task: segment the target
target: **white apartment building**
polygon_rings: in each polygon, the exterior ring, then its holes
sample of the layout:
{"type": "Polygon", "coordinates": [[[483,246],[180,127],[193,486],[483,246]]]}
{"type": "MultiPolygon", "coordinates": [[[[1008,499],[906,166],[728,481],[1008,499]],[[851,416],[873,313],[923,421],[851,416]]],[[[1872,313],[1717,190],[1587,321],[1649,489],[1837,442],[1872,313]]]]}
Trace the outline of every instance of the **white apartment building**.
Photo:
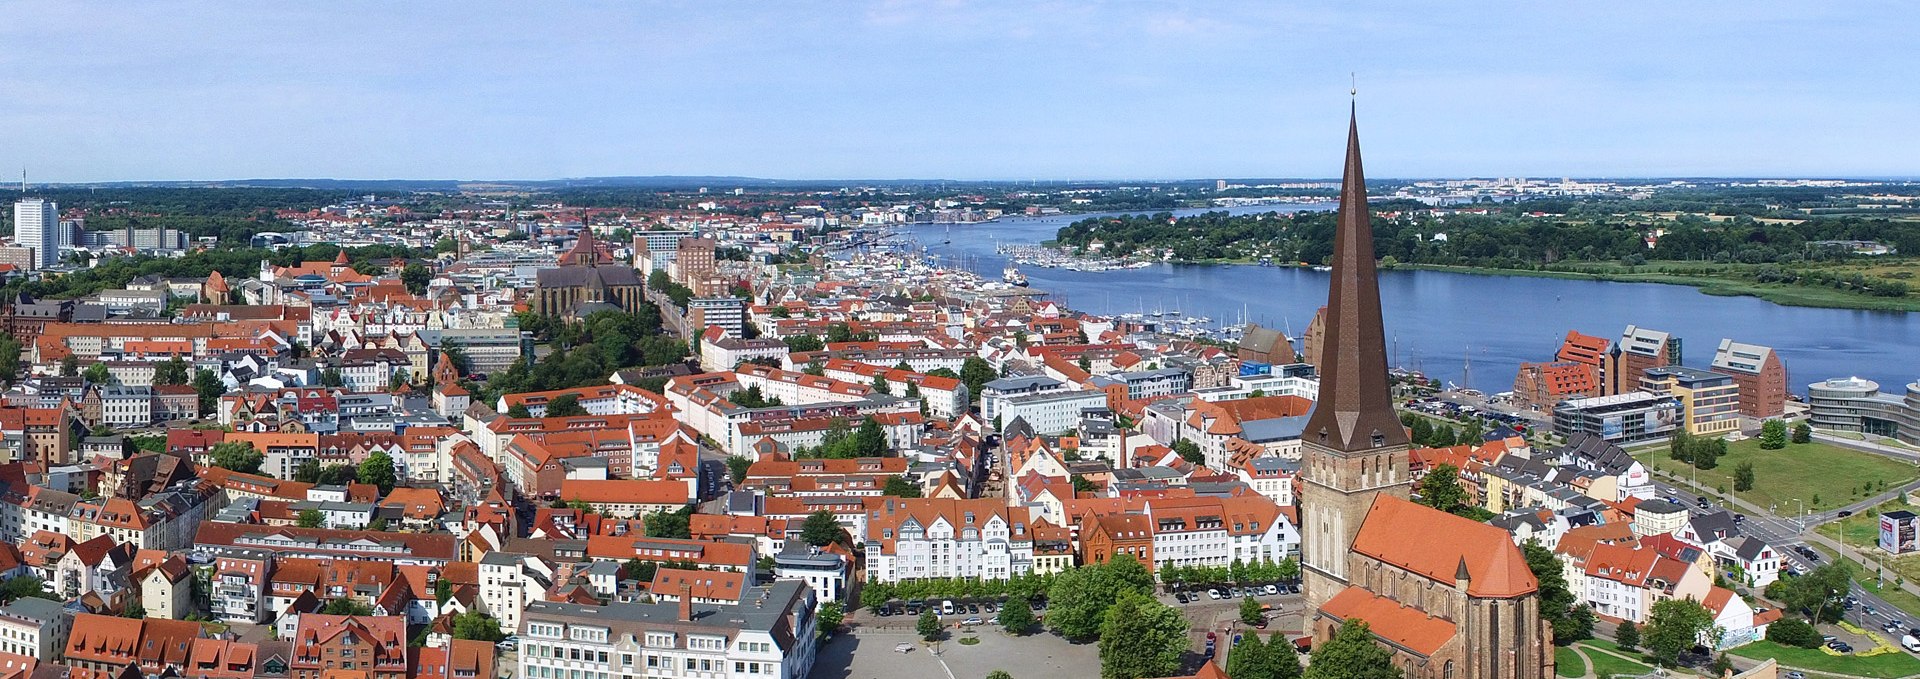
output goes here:
{"type": "Polygon", "coordinates": [[[1003,579],[1032,572],[1033,561],[1032,511],[1025,507],[1009,507],[997,499],[960,500],[886,498],[868,512],[866,530],[867,575],[870,581],[883,582],[925,578],[958,578],[1003,579]]]}
{"type": "Polygon", "coordinates": [[[34,658],[50,663],[59,661],[72,626],[72,614],[64,609],[60,602],[32,597],[24,597],[0,607],[0,651],[34,658]]]}
{"type": "Polygon", "coordinates": [[[816,645],[816,596],[804,582],[787,580],[749,589],[738,604],[703,605],[686,596],[673,603],[616,603],[598,607],[540,600],[528,605],[521,628],[518,676],[524,679],[616,679],[664,677],[710,679],[805,679],[813,664],[816,645]]]}
{"type": "Polygon", "coordinates": [[[1003,428],[1010,425],[1016,418],[1024,420],[1035,434],[1055,434],[1072,431],[1077,427],[1084,410],[1106,408],[1106,392],[1093,390],[1035,393],[1002,400],[995,412],[1003,428]]]}

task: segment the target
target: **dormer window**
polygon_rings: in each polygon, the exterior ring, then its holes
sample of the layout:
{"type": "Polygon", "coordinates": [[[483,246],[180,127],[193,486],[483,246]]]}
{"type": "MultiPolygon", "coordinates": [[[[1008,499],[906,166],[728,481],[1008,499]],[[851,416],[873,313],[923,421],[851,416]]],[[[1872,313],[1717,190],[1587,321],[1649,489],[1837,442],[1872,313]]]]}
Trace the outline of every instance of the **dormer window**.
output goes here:
{"type": "Polygon", "coordinates": [[[1385,446],[1385,435],[1378,431],[1372,432],[1372,446],[1376,448],[1385,446]]]}

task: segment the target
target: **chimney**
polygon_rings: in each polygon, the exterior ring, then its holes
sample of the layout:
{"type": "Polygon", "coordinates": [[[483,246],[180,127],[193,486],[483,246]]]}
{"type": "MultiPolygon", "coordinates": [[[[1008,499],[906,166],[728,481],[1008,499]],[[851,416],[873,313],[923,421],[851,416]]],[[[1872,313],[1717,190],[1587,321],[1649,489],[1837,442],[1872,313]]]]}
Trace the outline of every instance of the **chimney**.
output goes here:
{"type": "Polygon", "coordinates": [[[684,622],[693,620],[693,604],[690,584],[683,582],[679,587],[679,619],[684,622]]]}

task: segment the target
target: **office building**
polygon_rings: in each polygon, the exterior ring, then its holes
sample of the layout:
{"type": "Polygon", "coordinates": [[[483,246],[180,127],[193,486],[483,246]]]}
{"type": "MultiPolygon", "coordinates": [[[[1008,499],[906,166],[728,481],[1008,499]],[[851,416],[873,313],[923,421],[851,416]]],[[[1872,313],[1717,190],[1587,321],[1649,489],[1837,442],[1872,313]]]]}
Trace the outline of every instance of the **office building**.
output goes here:
{"type": "Polygon", "coordinates": [[[1609,443],[1622,444],[1668,437],[1678,424],[1680,405],[1674,398],[1643,392],[1630,392],[1623,394],[1569,400],[1558,404],[1553,411],[1554,432],[1564,438],[1570,438],[1577,433],[1586,433],[1598,436],[1609,443]]]}
{"type": "Polygon", "coordinates": [[[708,327],[719,327],[731,337],[743,338],[746,321],[746,299],[732,297],[721,297],[719,298],[696,298],[688,300],[688,315],[692,327],[703,330],[708,327]]]}
{"type": "Polygon", "coordinates": [[[57,265],[60,256],[59,221],[59,210],[56,202],[40,198],[23,198],[14,204],[15,240],[17,244],[34,250],[34,269],[48,268],[57,265]]]}
{"type": "Polygon", "coordinates": [[[1723,339],[1718,346],[1711,367],[1713,371],[1731,376],[1739,388],[1739,411],[1742,416],[1759,419],[1776,418],[1784,414],[1787,393],[1788,373],[1777,353],[1769,347],[1736,342],[1730,339],[1723,339]]]}
{"type": "Polygon", "coordinates": [[[1671,365],[1646,370],[1639,385],[1642,390],[1658,395],[1672,397],[1680,403],[1681,425],[1688,433],[1695,435],[1718,435],[1738,430],[1740,422],[1739,403],[1739,386],[1731,376],[1709,371],[1677,365],[1671,365]]]}
{"type": "Polygon", "coordinates": [[[1920,381],[1909,383],[1904,396],[1882,393],[1878,382],[1856,377],[1831,379],[1808,385],[1809,421],[1814,428],[1865,433],[1894,438],[1905,443],[1920,445],[1920,381]]]}
{"type": "Polygon", "coordinates": [[[650,272],[654,270],[666,270],[676,257],[681,239],[696,236],[695,232],[688,230],[649,230],[633,232],[633,248],[635,252],[634,267],[644,272],[650,272]]]}

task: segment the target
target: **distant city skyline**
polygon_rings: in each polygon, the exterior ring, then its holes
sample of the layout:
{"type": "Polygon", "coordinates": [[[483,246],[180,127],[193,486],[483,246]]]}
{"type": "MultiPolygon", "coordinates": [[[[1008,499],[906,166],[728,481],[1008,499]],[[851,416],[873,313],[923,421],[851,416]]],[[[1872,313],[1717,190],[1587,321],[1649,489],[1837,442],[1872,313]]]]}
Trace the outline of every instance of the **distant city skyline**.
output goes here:
{"type": "Polygon", "coordinates": [[[579,177],[694,175],[806,180],[1157,180],[1334,177],[1351,76],[1356,71],[1370,175],[1382,178],[1912,177],[1920,174],[1920,87],[1897,75],[1920,67],[1920,54],[1907,47],[1920,16],[1895,3],[1561,6],[1506,2],[1455,5],[1397,4],[889,2],[764,6],[621,2],[529,6],[490,2],[433,5],[350,2],[260,4],[35,2],[13,4],[0,31],[0,177],[57,183],[295,178],[533,180],[579,177]]]}

